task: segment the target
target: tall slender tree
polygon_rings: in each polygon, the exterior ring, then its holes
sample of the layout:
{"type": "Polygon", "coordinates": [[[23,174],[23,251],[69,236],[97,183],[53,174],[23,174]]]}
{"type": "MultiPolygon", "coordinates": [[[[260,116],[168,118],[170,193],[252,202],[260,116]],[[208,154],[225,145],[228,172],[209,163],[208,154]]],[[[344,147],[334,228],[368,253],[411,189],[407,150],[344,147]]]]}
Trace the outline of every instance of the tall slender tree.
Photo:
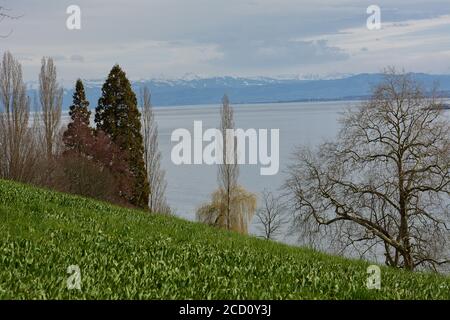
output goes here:
{"type": "Polygon", "coordinates": [[[237,141],[235,133],[234,113],[227,95],[224,95],[220,112],[221,120],[222,141],[219,141],[222,147],[222,158],[219,164],[218,175],[219,188],[212,194],[211,201],[201,206],[196,213],[197,220],[210,225],[245,234],[248,234],[248,226],[252,219],[255,213],[257,200],[255,195],[238,184],[239,169],[237,160],[237,141]]]}
{"type": "Polygon", "coordinates": [[[231,230],[232,210],[232,205],[233,191],[237,189],[238,184],[239,168],[236,160],[236,146],[234,134],[230,134],[232,129],[234,129],[234,122],[233,109],[230,105],[229,98],[225,94],[222,100],[221,115],[221,127],[223,138],[223,163],[219,165],[218,175],[219,185],[221,189],[223,189],[225,200],[225,222],[226,229],[231,230]]]}
{"type": "Polygon", "coordinates": [[[144,158],[149,184],[149,189],[150,193],[149,198],[149,208],[150,212],[159,213],[170,213],[170,208],[167,203],[165,195],[167,184],[165,178],[165,172],[161,167],[161,153],[158,146],[158,127],[155,118],[151,101],[151,95],[148,86],[140,89],[140,107],[142,111],[142,133],[144,141],[144,158]]]}
{"type": "Polygon", "coordinates": [[[148,209],[149,185],[144,160],[144,151],[143,138],[141,132],[141,128],[140,113],[138,109],[136,95],[132,90],[130,82],[127,78],[125,72],[121,69],[119,65],[115,65],[110,72],[102,88],[102,95],[99,100],[95,116],[95,122],[97,126],[97,130],[101,130],[111,137],[114,143],[116,143],[123,151],[127,152],[129,168],[134,178],[134,187],[129,202],[138,207],[148,209]]]}
{"type": "Polygon", "coordinates": [[[47,159],[51,159],[56,149],[57,136],[60,128],[62,104],[63,90],[59,85],[57,81],[57,77],[56,66],[55,66],[52,58],[46,58],[42,58],[41,71],[39,75],[39,100],[41,108],[41,121],[43,125],[43,139],[46,149],[47,159]]]}
{"type": "Polygon", "coordinates": [[[26,89],[23,81],[21,65],[9,52],[5,52],[0,63],[0,177],[29,182],[33,171],[34,145],[29,126],[29,119],[30,115],[29,100],[26,94],[26,89]]]}

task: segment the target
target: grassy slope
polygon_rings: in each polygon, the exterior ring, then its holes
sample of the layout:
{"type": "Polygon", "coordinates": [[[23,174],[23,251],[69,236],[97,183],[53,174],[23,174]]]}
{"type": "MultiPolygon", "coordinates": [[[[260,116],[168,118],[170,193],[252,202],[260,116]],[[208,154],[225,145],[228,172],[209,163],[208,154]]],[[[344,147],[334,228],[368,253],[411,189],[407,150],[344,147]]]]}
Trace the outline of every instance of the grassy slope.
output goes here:
{"type": "Polygon", "coordinates": [[[367,263],[335,257],[308,250],[265,241],[226,232],[171,217],[156,216],[78,197],[51,192],[0,180],[0,298],[17,298],[58,299],[62,298],[151,299],[167,298],[176,299],[188,298],[201,299],[258,299],[267,298],[308,299],[421,298],[450,298],[450,279],[435,275],[404,272],[382,268],[382,291],[369,290],[365,287],[367,263]],[[80,265],[82,277],[82,291],[66,289],[67,269],[68,265],[80,265]]]}

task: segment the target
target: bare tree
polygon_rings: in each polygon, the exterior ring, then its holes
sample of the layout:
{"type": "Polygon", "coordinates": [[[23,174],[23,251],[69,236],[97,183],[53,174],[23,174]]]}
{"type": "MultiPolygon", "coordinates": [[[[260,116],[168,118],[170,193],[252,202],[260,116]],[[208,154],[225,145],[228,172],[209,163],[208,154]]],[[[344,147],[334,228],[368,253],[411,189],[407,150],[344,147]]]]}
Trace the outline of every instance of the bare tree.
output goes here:
{"type": "Polygon", "coordinates": [[[222,141],[219,141],[222,151],[222,158],[218,168],[218,174],[219,188],[212,195],[211,202],[203,205],[197,210],[197,220],[210,225],[235,231],[245,234],[248,234],[248,225],[255,214],[256,206],[256,196],[238,185],[239,168],[237,164],[237,156],[236,139],[234,133],[234,126],[233,109],[230,105],[227,95],[224,95],[220,112],[221,122],[222,141]]]}
{"type": "MultiPolygon", "coordinates": [[[[9,10],[2,6],[0,6],[0,24],[3,20],[7,19],[12,20],[18,19],[22,16],[17,16],[6,13],[9,10]]],[[[9,33],[5,34],[0,34],[0,38],[5,38],[9,37],[12,33],[12,30],[10,30],[9,33]]]]}
{"type": "Polygon", "coordinates": [[[0,148],[0,176],[4,178],[27,182],[31,179],[30,175],[32,171],[34,148],[32,133],[29,127],[30,109],[30,105],[22,75],[22,71],[20,63],[15,59],[10,52],[5,52],[0,67],[0,148]]]}
{"type": "Polygon", "coordinates": [[[57,77],[56,66],[55,66],[52,58],[44,58],[42,59],[41,70],[39,76],[39,99],[41,110],[41,123],[43,126],[42,130],[43,132],[42,136],[46,151],[47,159],[51,159],[53,157],[57,144],[57,140],[60,135],[60,128],[62,104],[63,90],[59,85],[57,81],[57,77]]]}
{"type": "Polygon", "coordinates": [[[309,233],[313,231],[320,236],[335,234],[343,247],[358,251],[362,255],[384,253],[386,265],[412,270],[419,267],[437,269],[449,262],[448,255],[450,199],[450,126],[436,98],[425,95],[424,91],[409,75],[397,73],[393,68],[386,71],[384,82],[375,88],[372,98],[355,110],[349,110],[342,119],[343,126],[336,141],[323,144],[316,152],[301,148],[296,154],[296,161],[289,169],[289,177],[286,183],[296,215],[296,226],[309,233]]]}
{"type": "Polygon", "coordinates": [[[155,119],[153,109],[151,102],[151,95],[148,87],[143,87],[140,92],[140,98],[142,121],[142,134],[144,142],[144,160],[149,183],[149,208],[150,212],[170,214],[170,208],[167,203],[165,195],[167,184],[165,178],[165,171],[161,169],[161,153],[158,144],[158,128],[155,119]]]}
{"type": "Polygon", "coordinates": [[[232,188],[229,192],[221,187],[212,194],[212,198],[210,203],[205,204],[198,209],[196,213],[197,219],[199,221],[215,227],[224,228],[244,234],[248,234],[248,226],[254,216],[256,208],[256,196],[239,186],[237,186],[232,188]],[[232,214],[227,216],[227,212],[231,212],[232,214]]]}
{"type": "Polygon", "coordinates": [[[261,193],[262,197],[262,206],[257,210],[256,215],[259,224],[259,228],[262,233],[263,237],[268,240],[274,240],[283,231],[282,228],[287,222],[284,216],[286,210],[285,206],[281,203],[279,199],[275,197],[273,193],[265,190],[261,193]]]}
{"type": "Polygon", "coordinates": [[[231,226],[232,206],[231,207],[232,191],[237,188],[238,184],[239,168],[237,164],[236,143],[234,135],[230,134],[235,125],[234,122],[233,109],[230,105],[229,98],[225,94],[222,100],[221,115],[221,128],[223,139],[223,153],[222,164],[219,164],[218,174],[219,186],[225,193],[225,199],[226,207],[224,212],[226,224],[225,222],[226,229],[230,230],[231,226]]]}

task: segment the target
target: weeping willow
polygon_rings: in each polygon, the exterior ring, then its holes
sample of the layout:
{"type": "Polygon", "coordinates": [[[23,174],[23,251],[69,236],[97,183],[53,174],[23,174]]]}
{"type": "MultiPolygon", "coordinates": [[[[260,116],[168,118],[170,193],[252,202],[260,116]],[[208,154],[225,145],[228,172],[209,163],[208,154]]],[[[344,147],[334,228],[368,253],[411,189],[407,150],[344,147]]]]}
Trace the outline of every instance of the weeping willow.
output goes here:
{"type": "Polygon", "coordinates": [[[229,214],[230,224],[227,223],[227,202],[226,191],[221,188],[215,191],[212,195],[211,202],[202,205],[197,211],[197,220],[212,226],[226,229],[228,224],[231,230],[244,234],[248,234],[248,225],[251,221],[255,213],[257,201],[255,195],[245,190],[243,187],[238,186],[231,189],[230,210],[230,216],[229,214]]]}

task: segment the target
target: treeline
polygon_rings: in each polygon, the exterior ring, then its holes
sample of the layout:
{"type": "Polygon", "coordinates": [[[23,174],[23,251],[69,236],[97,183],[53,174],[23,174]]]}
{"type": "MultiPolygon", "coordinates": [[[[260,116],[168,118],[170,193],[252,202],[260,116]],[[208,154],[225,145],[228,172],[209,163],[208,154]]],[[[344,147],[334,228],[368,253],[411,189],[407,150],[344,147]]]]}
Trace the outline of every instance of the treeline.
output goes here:
{"type": "Polygon", "coordinates": [[[157,141],[157,125],[155,121],[148,88],[142,88],[140,106],[124,71],[117,64],[112,68],[102,88],[102,94],[95,109],[95,127],[91,127],[90,122],[91,114],[82,81],[77,79],[69,114],[71,119],[67,127],[61,124],[63,90],[57,80],[57,71],[52,58],[43,58],[39,75],[39,87],[33,100],[34,112],[31,112],[32,98],[27,96],[20,63],[9,52],[5,52],[0,67],[0,96],[1,100],[0,127],[0,178],[24,182],[112,202],[120,205],[141,208],[151,212],[170,213],[170,209],[165,198],[166,183],[163,171],[160,166],[160,154],[157,141]]]}
{"type": "MultiPolygon", "coordinates": [[[[27,96],[20,63],[7,51],[0,65],[1,102],[0,125],[0,178],[18,181],[103,200],[121,205],[145,209],[151,212],[171,213],[165,197],[166,188],[165,173],[161,168],[161,154],[158,147],[158,131],[153,112],[149,88],[143,86],[139,93],[139,102],[124,71],[117,65],[112,68],[105,82],[93,116],[95,126],[91,126],[91,113],[82,81],[77,79],[69,113],[70,121],[66,126],[61,123],[63,89],[57,81],[57,71],[52,58],[43,58],[39,78],[39,86],[34,100],[27,96]]],[[[197,216],[199,221],[218,227],[246,234],[256,210],[256,196],[238,184],[239,169],[237,164],[226,164],[224,152],[223,164],[218,166],[219,188],[211,195],[211,201],[198,209],[197,216]]],[[[221,111],[221,128],[223,132],[234,127],[234,113],[227,96],[224,96],[221,111]]],[[[228,143],[224,138],[224,149],[228,143]]]]}

